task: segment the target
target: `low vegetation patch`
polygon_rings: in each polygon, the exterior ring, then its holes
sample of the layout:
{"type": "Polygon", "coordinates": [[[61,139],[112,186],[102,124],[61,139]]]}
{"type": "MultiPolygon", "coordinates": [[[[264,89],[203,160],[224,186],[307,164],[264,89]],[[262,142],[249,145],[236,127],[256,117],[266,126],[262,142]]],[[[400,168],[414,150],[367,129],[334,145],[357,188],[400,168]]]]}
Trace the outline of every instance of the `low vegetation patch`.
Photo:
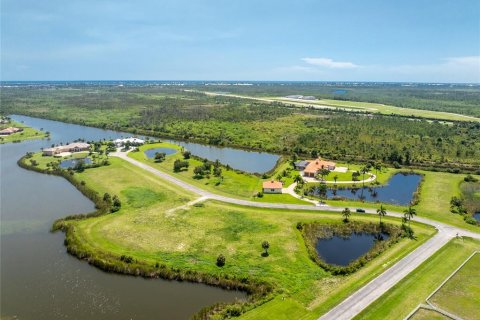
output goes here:
{"type": "Polygon", "coordinates": [[[386,250],[392,245],[398,242],[401,238],[405,236],[404,232],[401,227],[395,225],[382,223],[381,224],[371,223],[355,222],[332,224],[326,224],[314,222],[305,224],[301,228],[303,237],[309,254],[312,260],[318,264],[319,266],[335,275],[344,275],[353,273],[386,250]],[[368,252],[357,259],[351,262],[346,266],[339,266],[327,263],[321,258],[316,249],[316,245],[319,239],[328,239],[337,236],[348,238],[354,234],[359,234],[361,233],[376,234],[380,235],[386,233],[389,237],[385,240],[376,240],[374,244],[368,252]]]}
{"type": "Polygon", "coordinates": [[[158,201],[162,201],[166,198],[165,194],[153,191],[151,189],[143,187],[130,187],[121,191],[121,192],[126,198],[129,205],[135,208],[147,207],[153,204],[158,201]]]}

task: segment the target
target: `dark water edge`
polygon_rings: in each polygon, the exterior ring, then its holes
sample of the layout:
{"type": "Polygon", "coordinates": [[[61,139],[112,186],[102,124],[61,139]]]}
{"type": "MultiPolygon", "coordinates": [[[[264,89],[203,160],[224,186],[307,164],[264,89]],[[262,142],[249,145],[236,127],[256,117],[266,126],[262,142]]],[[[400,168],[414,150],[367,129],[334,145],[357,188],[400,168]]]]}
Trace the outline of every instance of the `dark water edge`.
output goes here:
{"type": "Polygon", "coordinates": [[[67,254],[63,244],[64,234],[60,233],[51,234],[49,230],[54,220],[72,214],[93,212],[93,204],[63,178],[24,170],[17,166],[17,160],[28,151],[36,151],[55,143],[72,141],[79,138],[90,140],[117,138],[123,134],[112,131],[61,123],[54,121],[25,117],[21,117],[25,124],[51,132],[51,140],[35,140],[14,144],[5,144],[0,146],[0,202],[1,222],[0,251],[1,264],[0,277],[1,282],[0,313],[2,317],[14,317],[21,319],[186,319],[203,307],[219,302],[233,302],[237,298],[244,298],[245,294],[241,292],[229,291],[201,284],[154,279],[150,279],[107,273],[91,266],[87,263],[67,254]]]}

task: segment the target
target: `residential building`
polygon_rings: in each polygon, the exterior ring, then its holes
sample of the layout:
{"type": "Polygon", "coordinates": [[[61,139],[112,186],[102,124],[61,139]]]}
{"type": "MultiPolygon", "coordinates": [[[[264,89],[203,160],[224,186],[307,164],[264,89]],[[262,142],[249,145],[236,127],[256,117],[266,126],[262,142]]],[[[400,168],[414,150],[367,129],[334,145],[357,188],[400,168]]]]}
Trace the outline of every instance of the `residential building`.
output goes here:
{"type": "Polygon", "coordinates": [[[282,192],[283,185],[282,182],[273,180],[264,182],[262,187],[263,193],[272,194],[281,194],[282,192]]]}

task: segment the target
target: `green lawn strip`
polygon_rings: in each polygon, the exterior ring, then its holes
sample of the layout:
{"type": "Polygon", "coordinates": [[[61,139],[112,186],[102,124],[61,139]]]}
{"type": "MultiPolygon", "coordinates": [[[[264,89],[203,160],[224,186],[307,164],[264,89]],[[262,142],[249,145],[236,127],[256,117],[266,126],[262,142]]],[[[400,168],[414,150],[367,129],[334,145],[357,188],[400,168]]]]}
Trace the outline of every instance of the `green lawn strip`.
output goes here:
{"type": "Polygon", "coordinates": [[[12,142],[18,142],[26,140],[37,139],[44,139],[47,135],[45,132],[38,130],[32,128],[18,122],[12,121],[9,123],[0,125],[0,130],[10,127],[22,128],[24,130],[10,135],[0,136],[0,144],[12,142]]]}
{"type": "MultiPolygon", "coordinates": [[[[190,164],[188,170],[177,172],[173,172],[173,164],[175,160],[179,159],[183,160],[180,146],[165,142],[160,143],[142,145],[139,152],[130,152],[127,156],[147,164],[157,169],[167,173],[193,185],[218,194],[236,198],[256,200],[263,202],[270,202],[268,201],[287,203],[299,203],[306,204],[306,203],[286,194],[279,197],[265,197],[265,199],[256,199],[253,196],[262,190],[262,182],[268,179],[263,180],[255,175],[246,173],[240,173],[233,170],[229,170],[222,168],[223,179],[211,175],[210,179],[205,177],[200,179],[195,178],[193,171],[195,167],[204,164],[200,161],[192,158],[188,160],[190,164]],[[145,150],[157,148],[173,148],[179,151],[175,154],[167,155],[164,161],[160,163],[156,163],[153,159],[149,159],[144,153],[145,150]]],[[[287,168],[288,164],[283,163],[275,170],[274,177],[279,172],[287,168]]]]}
{"type": "Polygon", "coordinates": [[[253,198],[253,201],[257,202],[276,203],[294,204],[305,205],[312,205],[312,203],[305,201],[302,200],[294,197],[289,194],[263,194],[263,196],[261,197],[257,197],[253,198]]]}
{"type": "Polygon", "coordinates": [[[458,316],[464,319],[474,319],[480,315],[480,272],[479,268],[480,264],[480,253],[477,253],[451,278],[443,285],[441,289],[432,296],[429,301],[440,308],[458,316]]]}
{"type": "Polygon", "coordinates": [[[421,303],[425,303],[425,299],[467,258],[476,250],[480,249],[480,241],[467,238],[463,239],[453,239],[437,252],[423,263],[405,278],[374,302],[359,315],[354,319],[401,319],[405,317],[421,303]]]}

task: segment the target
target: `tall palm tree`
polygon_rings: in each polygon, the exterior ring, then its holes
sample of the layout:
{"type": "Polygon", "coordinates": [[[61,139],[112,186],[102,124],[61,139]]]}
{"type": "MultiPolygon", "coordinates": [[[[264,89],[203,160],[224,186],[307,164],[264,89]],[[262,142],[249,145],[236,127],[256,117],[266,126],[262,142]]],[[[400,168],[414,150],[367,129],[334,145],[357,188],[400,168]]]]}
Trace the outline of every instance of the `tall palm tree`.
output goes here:
{"type": "Polygon", "coordinates": [[[409,227],[410,225],[410,220],[413,219],[413,216],[416,215],[416,209],[415,209],[410,206],[408,208],[404,210],[404,214],[406,219],[407,219],[409,223],[409,227]]]}
{"type": "Polygon", "coordinates": [[[385,207],[382,204],[378,210],[377,208],[377,214],[379,215],[380,219],[380,223],[382,223],[382,216],[386,216],[387,214],[385,207]]]}
{"type": "Polygon", "coordinates": [[[347,222],[349,221],[349,218],[351,214],[351,212],[349,208],[345,208],[342,212],[342,216],[344,217],[344,221],[347,222]]]}

